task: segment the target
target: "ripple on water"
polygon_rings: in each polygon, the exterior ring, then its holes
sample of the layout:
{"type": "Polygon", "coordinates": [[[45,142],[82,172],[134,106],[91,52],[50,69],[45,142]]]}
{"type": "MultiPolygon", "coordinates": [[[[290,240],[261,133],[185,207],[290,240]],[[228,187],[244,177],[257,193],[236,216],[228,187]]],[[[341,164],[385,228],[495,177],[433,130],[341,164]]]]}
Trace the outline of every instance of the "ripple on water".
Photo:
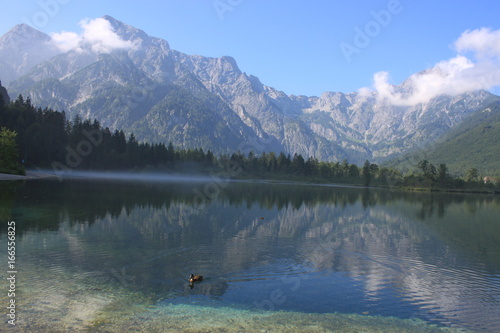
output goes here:
{"type": "Polygon", "coordinates": [[[453,267],[423,262],[414,258],[410,258],[362,254],[363,259],[376,264],[367,276],[361,276],[357,278],[365,281],[367,299],[375,306],[380,299],[380,294],[384,288],[396,290],[405,301],[416,306],[417,309],[413,316],[441,325],[449,326],[465,326],[474,330],[497,331],[500,326],[500,312],[498,308],[500,297],[500,288],[496,277],[489,277],[488,273],[479,267],[475,270],[462,268],[458,265],[453,267]]]}

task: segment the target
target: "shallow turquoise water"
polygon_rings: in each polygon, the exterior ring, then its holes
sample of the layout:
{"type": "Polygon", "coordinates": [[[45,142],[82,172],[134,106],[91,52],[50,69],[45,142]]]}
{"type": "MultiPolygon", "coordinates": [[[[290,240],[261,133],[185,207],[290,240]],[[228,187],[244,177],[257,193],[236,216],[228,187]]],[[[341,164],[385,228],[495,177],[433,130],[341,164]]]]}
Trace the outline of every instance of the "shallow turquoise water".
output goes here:
{"type": "MultiPolygon", "coordinates": [[[[129,331],[204,331],[283,331],[284,327],[290,332],[359,331],[436,331],[450,329],[492,332],[500,330],[500,200],[498,196],[477,195],[413,194],[383,190],[295,185],[200,182],[130,182],[78,180],[37,180],[20,183],[1,183],[0,217],[4,221],[16,221],[16,248],[18,269],[18,331],[129,331]],[[190,273],[203,274],[205,279],[191,287],[187,281],[190,273]]],[[[0,248],[6,248],[6,235],[3,229],[0,248]]],[[[1,256],[0,265],[6,267],[6,256],[1,256]]],[[[6,294],[1,296],[2,303],[8,302],[6,294]]]]}

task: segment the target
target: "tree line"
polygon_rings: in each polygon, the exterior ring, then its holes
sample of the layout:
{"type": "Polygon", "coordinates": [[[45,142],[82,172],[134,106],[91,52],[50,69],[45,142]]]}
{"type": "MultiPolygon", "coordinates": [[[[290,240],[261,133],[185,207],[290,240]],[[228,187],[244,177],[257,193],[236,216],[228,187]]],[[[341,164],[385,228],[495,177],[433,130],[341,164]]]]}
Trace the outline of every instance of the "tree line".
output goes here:
{"type": "Polygon", "coordinates": [[[241,172],[234,176],[241,178],[272,178],[298,180],[306,179],[319,181],[361,183],[367,185],[382,175],[388,175],[393,172],[368,162],[362,167],[346,162],[324,162],[311,157],[306,159],[300,154],[293,155],[273,152],[257,154],[251,151],[247,154],[240,152],[215,156],[210,150],[206,151],[200,148],[176,148],[172,144],[139,142],[133,133],[128,136],[121,130],[112,131],[107,127],[102,127],[98,121],[83,120],[78,116],[71,121],[67,120],[65,113],[46,108],[35,108],[29,98],[25,99],[20,95],[13,103],[0,106],[0,123],[10,135],[11,141],[15,139],[19,154],[10,153],[10,159],[17,159],[20,165],[29,168],[50,168],[60,172],[72,170],[156,170],[179,172],[198,172],[202,173],[222,171],[236,165],[241,172]]]}
{"type": "Polygon", "coordinates": [[[7,105],[0,103],[0,125],[5,133],[9,133],[11,139],[15,138],[18,162],[27,168],[62,168],[80,170],[119,170],[142,169],[149,167],[174,167],[175,162],[195,162],[201,166],[212,164],[215,158],[210,151],[204,152],[200,149],[174,149],[173,144],[166,145],[162,143],[140,143],[132,133],[127,137],[123,130],[112,131],[107,127],[102,127],[98,121],[83,120],[79,115],[69,122],[64,113],[47,108],[43,109],[34,107],[29,98],[25,99],[20,95],[15,101],[7,105]]]}
{"type": "Polygon", "coordinates": [[[96,120],[85,120],[77,116],[71,121],[67,119],[65,113],[46,108],[44,109],[33,106],[29,98],[24,99],[21,94],[16,100],[8,104],[0,102],[0,172],[23,173],[24,168],[47,168],[59,172],[74,170],[121,170],[213,173],[237,167],[239,172],[233,175],[238,178],[256,178],[354,184],[368,186],[384,186],[438,188],[464,188],[472,186],[483,186],[477,170],[469,170],[466,179],[451,176],[445,164],[440,164],[437,168],[426,160],[420,161],[414,170],[404,175],[395,169],[380,166],[367,160],[362,166],[351,164],[346,160],[339,162],[320,161],[313,157],[305,158],[301,155],[270,152],[257,154],[252,151],[246,153],[238,152],[216,156],[209,150],[175,147],[171,144],[139,142],[133,133],[127,136],[122,130],[111,131],[108,127],[104,127],[96,120]]]}

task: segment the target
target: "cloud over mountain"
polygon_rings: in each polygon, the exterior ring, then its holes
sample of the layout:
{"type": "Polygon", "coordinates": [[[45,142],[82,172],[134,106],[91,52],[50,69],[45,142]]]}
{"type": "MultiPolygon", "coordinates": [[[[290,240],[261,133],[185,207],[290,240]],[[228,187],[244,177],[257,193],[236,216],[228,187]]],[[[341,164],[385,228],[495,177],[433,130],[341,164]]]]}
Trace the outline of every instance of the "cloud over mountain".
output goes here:
{"type": "MultiPolygon", "coordinates": [[[[479,89],[490,89],[500,84],[500,30],[493,30],[486,28],[465,31],[453,44],[458,55],[450,59],[439,62],[433,67],[425,71],[414,74],[405,81],[402,86],[395,86],[389,83],[389,73],[384,71],[378,72],[374,75],[373,89],[377,92],[378,99],[389,103],[393,105],[408,106],[429,102],[432,98],[442,95],[454,96],[479,89]]],[[[359,91],[366,93],[369,89],[363,88],[359,91]]]]}
{"type": "Polygon", "coordinates": [[[80,34],[73,32],[68,32],[64,31],[60,33],[53,33],[51,36],[56,45],[64,52],[75,50],[81,51],[86,48],[88,48],[97,53],[109,53],[116,49],[129,49],[134,47],[134,43],[131,41],[124,40],[114,31],[110,22],[103,18],[90,19],[81,20],[80,25],[84,31],[80,34]]]}

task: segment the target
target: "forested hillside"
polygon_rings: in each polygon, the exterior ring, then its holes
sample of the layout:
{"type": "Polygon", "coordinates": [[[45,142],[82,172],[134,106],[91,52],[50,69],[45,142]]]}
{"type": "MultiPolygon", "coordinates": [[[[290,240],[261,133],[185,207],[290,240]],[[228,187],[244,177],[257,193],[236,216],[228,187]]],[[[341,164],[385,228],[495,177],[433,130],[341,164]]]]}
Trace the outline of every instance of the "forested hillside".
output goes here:
{"type": "Polygon", "coordinates": [[[466,170],[473,168],[477,168],[483,175],[488,176],[500,175],[500,103],[496,102],[487,108],[474,114],[453,130],[446,136],[444,141],[436,146],[429,154],[429,160],[436,161],[441,161],[447,164],[451,172],[459,174],[464,174],[466,170]]]}
{"type": "Polygon", "coordinates": [[[417,160],[425,159],[434,164],[445,163],[448,167],[451,174],[462,176],[466,176],[468,171],[472,168],[477,169],[480,175],[485,176],[500,176],[500,102],[495,102],[487,107],[474,113],[455,128],[445,135],[436,141],[435,145],[428,145],[422,150],[408,154],[396,160],[391,161],[387,165],[402,170],[409,169],[417,160]]]}

